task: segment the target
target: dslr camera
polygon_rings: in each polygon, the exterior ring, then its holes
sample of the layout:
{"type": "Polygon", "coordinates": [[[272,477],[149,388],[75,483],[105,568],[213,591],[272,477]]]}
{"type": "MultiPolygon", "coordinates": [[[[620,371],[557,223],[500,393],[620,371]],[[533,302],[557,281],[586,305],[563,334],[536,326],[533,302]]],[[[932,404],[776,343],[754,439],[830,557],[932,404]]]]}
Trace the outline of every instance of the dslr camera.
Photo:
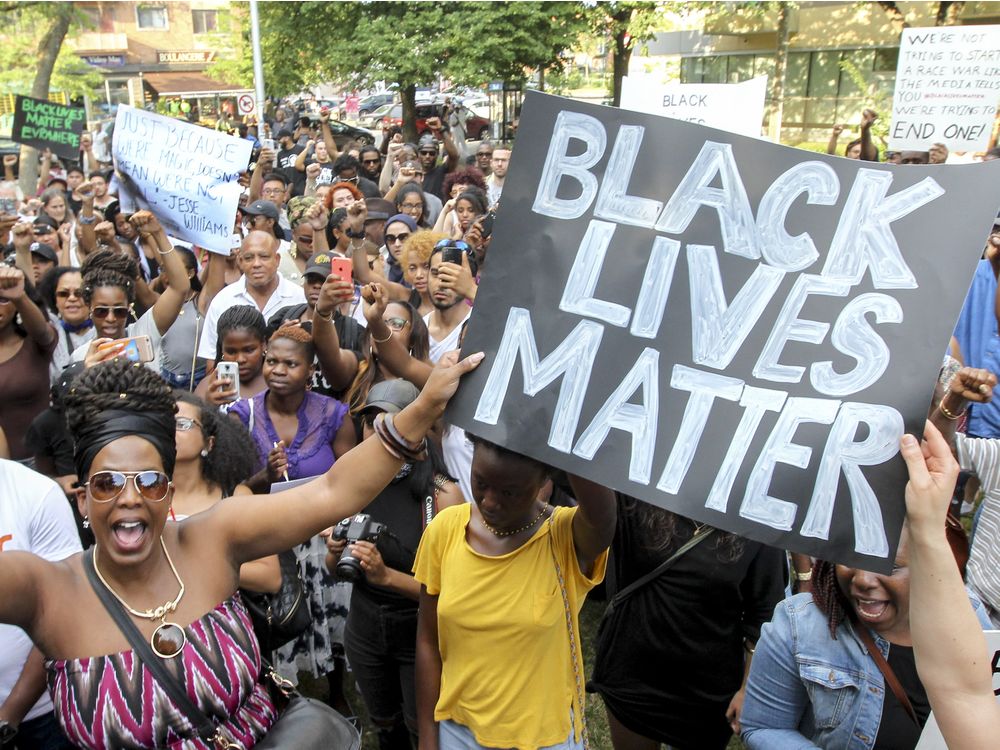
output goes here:
{"type": "Polygon", "coordinates": [[[333,539],[347,541],[348,545],[344,550],[335,568],[337,578],[354,583],[365,578],[360,562],[351,552],[350,546],[358,541],[365,541],[375,543],[382,532],[386,529],[385,525],[372,520],[370,516],[362,512],[352,517],[344,519],[335,526],[331,535],[333,539]]]}

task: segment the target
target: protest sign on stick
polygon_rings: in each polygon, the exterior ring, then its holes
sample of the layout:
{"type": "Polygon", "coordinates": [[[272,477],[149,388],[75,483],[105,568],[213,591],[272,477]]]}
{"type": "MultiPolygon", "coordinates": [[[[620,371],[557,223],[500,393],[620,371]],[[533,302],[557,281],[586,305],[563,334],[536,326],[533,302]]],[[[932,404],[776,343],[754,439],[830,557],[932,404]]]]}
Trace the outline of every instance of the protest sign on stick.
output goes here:
{"type": "Polygon", "coordinates": [[[965,166],[897,167],[810,153],[675,120],[528,93],[481,286],[463,346],[465,352],[485,351],[487,359],[460,387],[446,417],[470,433],[662,507],[769,544],[875,570],[890,570],[904,514],[905,466],[897,451],[903,430],[920,433],[952,329],[996,212],[1000,162],[965,166]]]}
{"type": "Polygon", "coordinates": [[[942,143],[953,151],[982,151],[987,147],[1000,95],[1000,26],[959,26],[955,27],[909,28],[902,32],[893,102],[892,121],[889,136],[889,148],[895,150],[928,150],[933,143],[942,143]]]}
{"type": "Polygon", "coordinates": [[[57,157],[74,160],[79,158],[80,139],[84,126],[85,114],[84,108],[64,105],[49,101],[18,95],[16,99],[13,120],[11,127],[11,140],[42,150],[50,149],[57,157]]]}
{"type": "Polygon", "coordinates": [[[679,83],[659,84],[646,77],[638,77],[633,75],[623,78],[621,108],[679,119],[754,137],[760,136],[764,110],[767,80],[765,76],[734,84],[683,84],[679,83]]]}
{"type": "Polygon", "coordinates": [[[120,185],[119,194],[123,211],[130,213],[144,208],[153,211],[169,234],[220,254],[229,255],[238,201],[242,190],[237,181],[239,173],[247,169],[252,147],[250,142],[196,125],[120,104],[116,118],[113,145],[115,166],[120,185]]]}

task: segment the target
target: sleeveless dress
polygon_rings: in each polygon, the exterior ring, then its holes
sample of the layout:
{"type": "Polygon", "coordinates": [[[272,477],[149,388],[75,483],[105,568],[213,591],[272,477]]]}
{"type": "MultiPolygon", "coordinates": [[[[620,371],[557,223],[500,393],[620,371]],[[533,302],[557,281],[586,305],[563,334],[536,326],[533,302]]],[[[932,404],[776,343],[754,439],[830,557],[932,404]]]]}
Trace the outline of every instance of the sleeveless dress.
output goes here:
{"type": "MultiPolygon", "coordinates": [[[[48,683],[57,719],[70,743],[91,750],[144,750],[163,747],[172,750],[215,750],[199,738],[191,721],[179,710],[132,649],[108,655],[65,660],[47,660],[48,683]]],[[[216,720],[228,739],[239,748],[251,748],[262,738],[278,716],[265,685],[260,682],[261,657],[249,616],[236,594],[184,629],[188,639],[181,655],[169,661],[168,668],[182,663],[182,681],[191,700],[211,719],[216,720]]]]}
{"type": "MultiPolygon", "coordinates": [[[[310,627],[295,639],[273,652],[271,662],[280,676],[298,685],[298,671],[307,671],[317,678],[335,670],[337,658],[343,655],[344,633],[351,595],[351,584],[335,580],[325,566],[326,548],[325,540],[317,535],[304,544],[294,547],[312,618],[310,627]]],[[[336,460],[332,447],[335,436],[348,412],[347,404],[308,390],[297,414],[298,428],[292,444],[286,447],[289,480],[320,475],[329,470],[336,460]]],[[[229,408],[229,413],[236,414],[249,430],[258,450],[256,471],[264,467],[270,450],[280,438],[267,410],[266,390],[249,399],[240,399],[229,408]]],[[[340,520],[332,518],[331,525],[340,520]]]]}

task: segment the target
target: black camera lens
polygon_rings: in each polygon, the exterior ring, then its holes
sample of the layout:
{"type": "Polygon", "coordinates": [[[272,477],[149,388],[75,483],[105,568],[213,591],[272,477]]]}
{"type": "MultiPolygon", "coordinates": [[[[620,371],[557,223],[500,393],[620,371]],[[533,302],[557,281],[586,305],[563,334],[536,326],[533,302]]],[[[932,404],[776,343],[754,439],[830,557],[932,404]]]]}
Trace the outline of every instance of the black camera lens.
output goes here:
{"type": "Polygon", "coordinates": [[[356,583],[364,579],[365,577],[360,561],[351,554],[349,547],[344,550],[336,566],[336,577],[340,580],[356,583]]]}

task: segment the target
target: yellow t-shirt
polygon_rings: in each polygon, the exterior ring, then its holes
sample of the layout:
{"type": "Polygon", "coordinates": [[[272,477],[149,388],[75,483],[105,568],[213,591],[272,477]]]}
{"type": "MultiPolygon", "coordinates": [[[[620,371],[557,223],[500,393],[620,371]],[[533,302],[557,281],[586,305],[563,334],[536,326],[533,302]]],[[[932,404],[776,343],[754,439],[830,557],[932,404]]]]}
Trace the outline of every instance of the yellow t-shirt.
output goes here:
{"type": "MultiPolygon", "coordinates": [[[[564,606],[549,541],[550,535],[564,576],[575,632],[579,633],[578,614],[587,592],[604,578],[608,550],[598,556],[590,579],[581,572],[576,557],[571,527],[576,508],[556,507],[551,526],[547,520],[523,546],[509,554],[493,557],[474,552],[466,540],[466,527],[470,519],[471,505],[463,504],[444,509],[425,530],[415,559],[414,574],[431,595],[438,595],[438,638],[442,662],[441,691],[435,710],[435,721],[451,720],[470,728],[480,745],[531,750],[565,741],[570,731],[569,717],[576,691],[564,606]]],[[[574,731],[578,739],[581,731],[580,713],[577,709],[574,731]]],[[[584,676],[582,662],[578,664],[581,682],[584,676]]]]}

